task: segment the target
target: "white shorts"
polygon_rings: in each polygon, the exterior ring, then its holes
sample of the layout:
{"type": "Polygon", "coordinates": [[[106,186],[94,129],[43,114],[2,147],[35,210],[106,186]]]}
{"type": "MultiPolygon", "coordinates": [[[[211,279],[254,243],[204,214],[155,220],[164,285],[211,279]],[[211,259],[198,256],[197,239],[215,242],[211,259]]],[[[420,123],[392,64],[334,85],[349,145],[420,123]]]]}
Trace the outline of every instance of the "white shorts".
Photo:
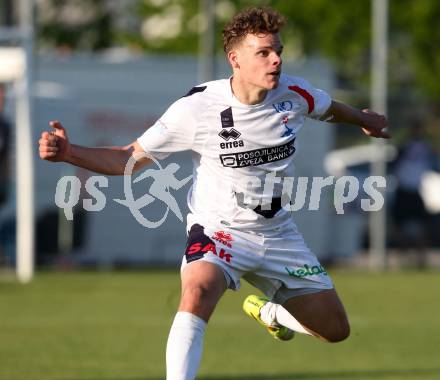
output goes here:
{"type": "Polygon", "coordinates": [[[189,231],[187,245],[182,264],[181,270],[193,262],[200,260],[213,263],[221,267],[225,275],[229,288],[237,291],[240,287],[240,281],[242,277],[252,285],[259,289],[268,297],[278,303],[283,303],[288,299],[296,296],[333,288],[333,284],[331,278],[315,256],[306,245],[303,238],[293,221],[288,226],[277,229],[270,234],[256,234],[223,227],[222,229],[194,224],[189,231]]]}

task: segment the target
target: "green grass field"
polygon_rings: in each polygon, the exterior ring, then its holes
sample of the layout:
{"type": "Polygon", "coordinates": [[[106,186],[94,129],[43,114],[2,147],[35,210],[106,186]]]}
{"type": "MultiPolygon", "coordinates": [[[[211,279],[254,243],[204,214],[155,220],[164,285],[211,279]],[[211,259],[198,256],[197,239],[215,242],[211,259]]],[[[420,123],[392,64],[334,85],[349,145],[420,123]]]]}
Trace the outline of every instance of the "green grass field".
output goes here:
{"type": "MultiPolygon", "coordinates": [[[[167,335],[179,298],[178,270],[172,272],[166,271],[107,273],[42,273],[29,285],[24,286],[0,280],[0,380],[119,380],[164,379],[164,354],[167,335]]],[[[214,380],[286,380],[290,379],[321,380],[354,379],[399,380],[440,379],[440,332],[439,273],[402,272],[386,274],[334,271],[332,275],[349,313],[353,333],[347,341],[337,344],[326,344],[307,336],[297,336],[292,342],[279,342],[274,340],[257,324],[241,311],[241,302],[252,289],[244,283],[241,292],[228,292],[218,307],[206,335],[205,348],[199,379],[214,380]]]]}

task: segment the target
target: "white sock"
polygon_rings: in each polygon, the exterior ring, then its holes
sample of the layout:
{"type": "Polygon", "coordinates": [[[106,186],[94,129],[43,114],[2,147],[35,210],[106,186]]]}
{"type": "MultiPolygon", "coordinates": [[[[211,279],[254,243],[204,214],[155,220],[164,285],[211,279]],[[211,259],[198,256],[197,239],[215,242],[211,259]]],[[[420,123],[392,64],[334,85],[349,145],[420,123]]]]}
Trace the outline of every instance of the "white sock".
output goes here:
{"type": "Polygon", "coordinates": [[[206,326],[206,322],[195,315],[188,312],[177,312],[170,331],[167,343],[166,356],[167,380],[194,380],[199,367],[203,346],[203,339],[206,326]]]}
{"type": "Polygon", "coordinates": [[[288,311],[279,304],[276,304],[271,302],[267,302],[260,310],[260,315],[263,322],[269,325],[274,325],[278,324],[287,327],[292,330],[301,333],[311,335],[313,335],[305,329],[288,311]]]}

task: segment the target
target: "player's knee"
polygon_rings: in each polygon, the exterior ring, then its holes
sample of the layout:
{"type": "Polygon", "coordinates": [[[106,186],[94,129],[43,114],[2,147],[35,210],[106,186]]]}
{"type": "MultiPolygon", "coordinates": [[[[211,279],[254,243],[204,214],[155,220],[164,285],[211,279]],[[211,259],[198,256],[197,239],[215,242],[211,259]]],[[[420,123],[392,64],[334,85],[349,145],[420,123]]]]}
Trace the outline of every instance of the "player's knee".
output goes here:
{"type": "Polygon", "coordinates": [[[188,302],[194,304],[199,304],[203,303],[204,298],[206,298],[206,290],[204,289],[200,286],[190,286],[185,289],[184,294],[184,299],[188,302]]]}
{"type": "Polygon", "coordinates": [[[211,303],[208,289],[198,285],[193,286],[189,286],[184,289],[182,300],[182,306],[189,311],[193,311],[203,309],[209,307],[211,303]]]}

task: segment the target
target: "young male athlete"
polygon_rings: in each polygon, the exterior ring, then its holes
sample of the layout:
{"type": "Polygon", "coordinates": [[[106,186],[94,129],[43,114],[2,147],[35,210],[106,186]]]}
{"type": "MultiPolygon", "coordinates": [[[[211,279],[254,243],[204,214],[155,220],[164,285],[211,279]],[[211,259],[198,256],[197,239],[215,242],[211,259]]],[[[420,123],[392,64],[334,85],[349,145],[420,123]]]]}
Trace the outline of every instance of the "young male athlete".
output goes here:
{"type": "Polygon", "coordinates": [[[232,78],[209,82],[193,88],[185,96],[173,103],[154,125],[135,141],[123,147],[89,148],[71,144],[62,125],[57,120],[50,123],[56,132],[44,132],[40,140],[40,158],[51,161],[64,161],[99,173],[112,175],[123,174],[126,163],[132,157],[138,157],[135,170],[150,162],[145,153],[157,159],[163,159],[173,152],[187,150],[193,151],[194,177],[189,197],[188,241],[181,269],[182,290],[180,304],[169,334],[166,356],[167,380],[187,380],[195,378],[202,353],[202,343],[206,325],[219,300],[227,288],[238,289],[242,277],[263,292],[266,297],[249,296],[244,303],[245,311],[266,327],[275,338],[286,340],[292,338],[294,331],[311,335],[328,342],[342,341],[349,336],[349,326],[345,311],[329,276],[306,245],[288,211],[281,206],[282,179],[292,175],[296,137],[306,117],[334,122],[357,124],[368,136],[387,138],[385,117],[366,110],[361,111],[335,101],[325,92],[311,86],[306,80],[281,73],[283,47],[278,33],[285,20],[276,11],[266,8],[251,8],[236,14],[224,31],[224,48],[233,72],[232,78]],[[265,183],[269,178],[273,183],[272,191],[265,191],[265,183]]]}

